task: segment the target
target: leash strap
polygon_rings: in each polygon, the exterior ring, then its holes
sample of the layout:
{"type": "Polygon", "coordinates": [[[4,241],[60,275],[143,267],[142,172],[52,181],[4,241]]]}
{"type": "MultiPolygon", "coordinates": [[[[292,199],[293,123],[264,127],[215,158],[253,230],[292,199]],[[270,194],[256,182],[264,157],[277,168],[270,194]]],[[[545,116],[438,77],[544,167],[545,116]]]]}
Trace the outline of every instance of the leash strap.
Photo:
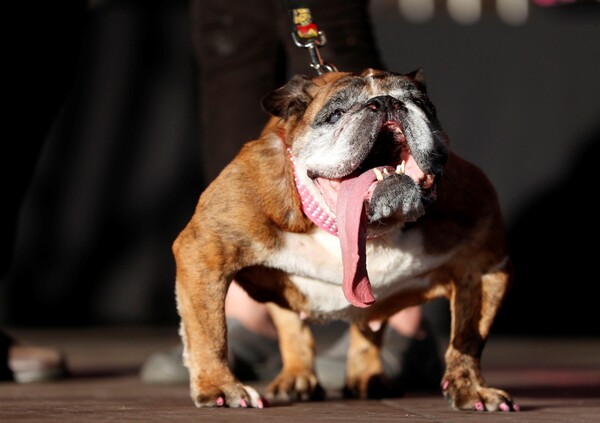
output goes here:
{"type": "Polygon", "coordinates": [[[292,25],[292,29],[291,36],[296,46],[308,49],[310,60],[310,65],[320,75],[326,72],[333,72],[337,71],[336,67],[330,64],[324,62],[318,49],[326,44],[326,40],[325,33],[318,29],[317,25],[313,21],[311,12],[303,0],[284,0],[284,3],[288,9],[292,25]]]}

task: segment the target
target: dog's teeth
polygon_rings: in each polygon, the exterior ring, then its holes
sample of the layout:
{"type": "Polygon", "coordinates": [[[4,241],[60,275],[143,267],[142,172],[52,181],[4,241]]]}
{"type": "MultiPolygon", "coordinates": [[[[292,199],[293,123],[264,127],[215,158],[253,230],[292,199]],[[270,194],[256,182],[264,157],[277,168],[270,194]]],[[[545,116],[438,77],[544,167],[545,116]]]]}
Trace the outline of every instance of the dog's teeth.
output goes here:
{"type": "Polygon", "coordinates": [[[405,172],[405,161],[403,160],[397,167],[395,173],[398,174],[404,174],[405,172]]]}
{"type": "Polygon", "coordinates": [[[373,168],[373,170],[375,174],[378,181],[383,181],[384,178],[382,173],[381,172],[378,168],[373,168]]]}
{"type": "Polygon", "coordinates": [[[383,173],[384,177],[386,177],[390,176],[390,174],[387,168],[383,168],[383,173]]]}

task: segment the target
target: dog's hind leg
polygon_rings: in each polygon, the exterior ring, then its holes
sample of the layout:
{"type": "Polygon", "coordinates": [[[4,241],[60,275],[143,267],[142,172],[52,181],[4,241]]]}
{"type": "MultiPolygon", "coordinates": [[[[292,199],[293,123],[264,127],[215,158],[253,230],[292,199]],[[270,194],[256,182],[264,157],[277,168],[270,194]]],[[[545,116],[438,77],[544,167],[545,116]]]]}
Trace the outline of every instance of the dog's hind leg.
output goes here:
{"type": "Polygon", "coordinates": [[[368,325],[363,326],[359,326],[355,324],[350,324],[350,338],[346,369],[346,381],[344,389],[344,396],[360,398],[364,399],[369,398],[382,398],[391,394],[391,385],[386,380],[380,354],[383,340],[383,335],[388,322],[384,322],[376,331],[372,330],[368,325]]]}
{"type": "Polygon", "coordinates": [[[278,331],[280,349],[282,357],[283,367],[280,372],[267,387],[267,397],[284,400],[323,400],[326,393],[318,382],[315,370],[315,344],[313,335],[310,328],[300,317],[297,313],[273,303],[267,303],[268,310],[278,331]]]}
{"type": "Polygon", "coordinates": [[[452,320],[450,342],[445,356],[446,370],[442,380],[442,391],[453,408],[481,411],[513,411],[518,409],[509,394],[499,389],[487,387],[481,373],[480,364],[481,354],[488,336],[490,328],[498,310],[506,295],[510,281],[510,271],[500,270],[481,275],[474,273],[464,277],[453,286],[450,293],[450,303],[452,320]]]}

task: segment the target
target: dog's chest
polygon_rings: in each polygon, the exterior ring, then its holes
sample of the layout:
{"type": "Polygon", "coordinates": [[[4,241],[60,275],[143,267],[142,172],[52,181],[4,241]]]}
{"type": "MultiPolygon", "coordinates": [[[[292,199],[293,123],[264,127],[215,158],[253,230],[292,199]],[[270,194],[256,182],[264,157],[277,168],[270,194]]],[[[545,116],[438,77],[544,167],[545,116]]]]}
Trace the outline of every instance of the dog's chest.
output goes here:
{"type": "MultiPolygon", "coordinates": [[[[290,279],[308,299],[312,310],[324,313],[334,313],[349,308],[350,304],[344,296],[342,288],[343,269],[340,239],[318,228],[306,234],[286,233],[284,246],[269,258],[266,265],[285,271],[289,275],[290,279]]],[[[425,253],[421,233],[415,230],[405,233],[389,234],[367,242],[367,269],[375,297],[380,299],[403,290],[429,286],[431,282],[426,275],[427,271],[432,270],[447,260],[452,253],[440,255],[429,255],[425,253]]]]}

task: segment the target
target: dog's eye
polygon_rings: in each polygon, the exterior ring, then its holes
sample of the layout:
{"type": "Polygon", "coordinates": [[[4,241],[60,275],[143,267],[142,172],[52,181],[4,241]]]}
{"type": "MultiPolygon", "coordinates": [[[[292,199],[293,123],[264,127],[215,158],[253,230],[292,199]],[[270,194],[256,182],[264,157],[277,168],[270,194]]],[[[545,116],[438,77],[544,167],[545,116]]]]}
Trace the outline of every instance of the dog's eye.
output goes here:
{"type": "Polygon", "coordinates": [[[342,116],[343,115],[343,111],[339,109],[337,109],[329,115],[326,120],[328,123],[332,124],[337,122],[342,116]]]}

